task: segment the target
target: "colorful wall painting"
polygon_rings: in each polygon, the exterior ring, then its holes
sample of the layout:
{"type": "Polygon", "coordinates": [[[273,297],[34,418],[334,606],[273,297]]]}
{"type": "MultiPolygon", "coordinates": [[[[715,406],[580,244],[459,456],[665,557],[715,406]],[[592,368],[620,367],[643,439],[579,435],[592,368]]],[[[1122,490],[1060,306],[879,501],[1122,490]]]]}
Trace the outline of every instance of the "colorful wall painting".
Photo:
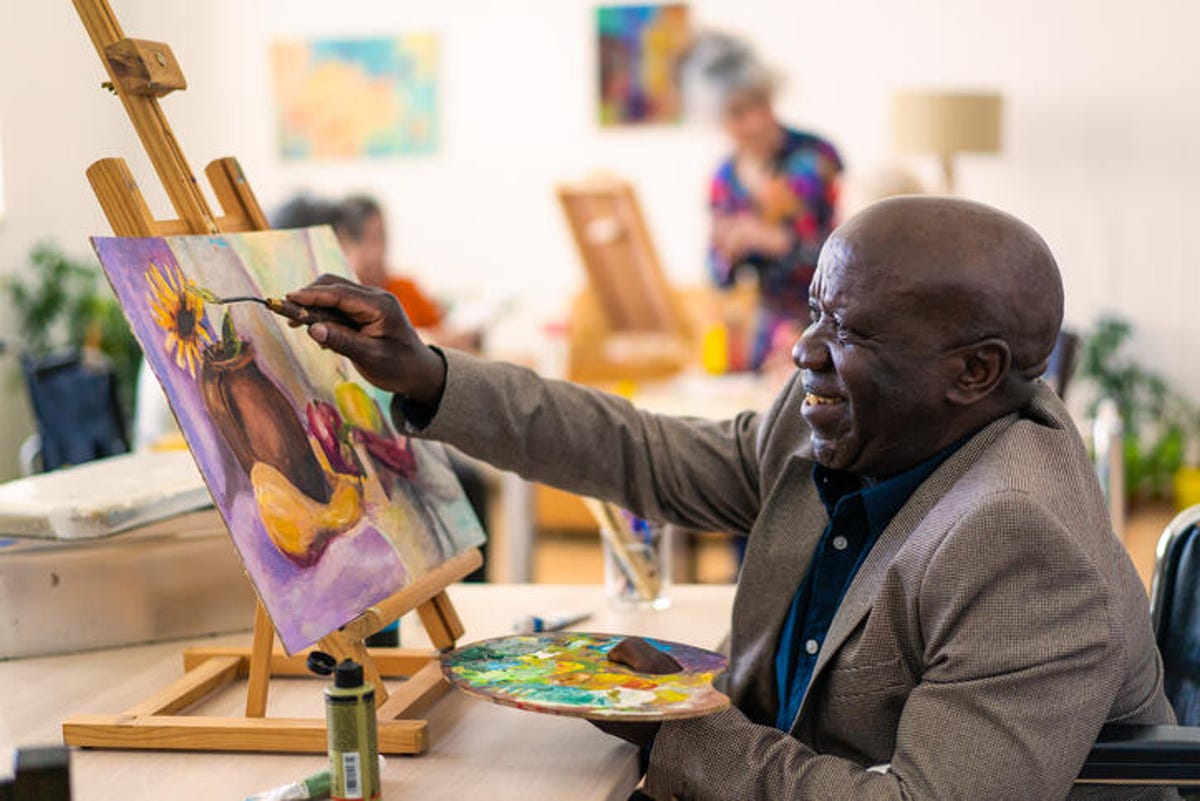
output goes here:
{"type": "Polygon", "coordinates": [[[439,42],[435,34],[415,33],[387,38],[293,40],[277,42],[272,49],[275,94],[278,109],[280,154],[287,159],[312,159],[380,157],[436,152],[440,135],[439,42]]]}
{"type": "Polygon", "coordinates": [[[319,348],[302,329],[294,329],[259,304],[215,305],[205,299],[243,295],[279,297],[325,273],[347,275],[344,259],[330,228],[326,227],[229,235],[152,238],[94,238],[93,244],[150,364],[161,385],[252,580],[286,648],[293,653],[309,645],[452,556],[482,542],[483,534],[440,445],[402,437],[348,360],[319,348]]]}
{"type": "Polygon", "coordinates": [[[601,125],[608,126],[636,123],[677,123],[683,115],[677,72],[677,62],[690,44],[691,32],[688,6],[682,4],[662,5],[606,6],[596,9],[599,67],[599,117],[601,125]]]}
{"type": "Polygon", "coordinates": [[[453,685],[470,694],[498,704],[549,714],[611,720],[644,721],[685,718],[710,714],[728,706],[730,700],[712,686],[712,680],[727,668],[727,658],[717,653],[682,644],[646,638],[648,643],[674,657],[684,668],[682,673],[657,675],[641,674],[607,659],[607,652],[624,638],[620,635],[567,632],[557,632],[533,635],[518,635],[477,642],[442,657],[443,672],[453,685]]]}

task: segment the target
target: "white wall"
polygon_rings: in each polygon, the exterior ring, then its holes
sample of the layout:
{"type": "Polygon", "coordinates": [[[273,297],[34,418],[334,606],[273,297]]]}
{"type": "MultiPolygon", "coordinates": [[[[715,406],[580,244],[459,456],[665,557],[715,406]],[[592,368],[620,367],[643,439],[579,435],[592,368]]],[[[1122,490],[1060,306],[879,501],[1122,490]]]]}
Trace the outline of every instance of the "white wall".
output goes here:
{"type": "MultiPolygon", "coordinates": [[[[363,189],[378,193],[389,206],[399,261],[436,288],[476,287],[526,293],[553,308],[579,280],[581,272],[552,198],[553,183],[607,167],[635,180],[667,268],[681,281],[702,281],[705,177],[723,150],[717,132],[688,126],[602,131],[593,123],[594,63],[591,2],[572,0],[347,1],[113,0],[130,36],[170,41],[192,86],[164,102],[195,170],[215,156],[237,154],[266,206],[272,206],[300,187],[331,193],[363,189]],[[435,156],[369,162],[287,163],[276,157],[267,46],[275,36],[383,34],[407,30],[440,32],[443,46],[443,146],[435,156]]],[[[999,87],[1006,95],[1006,150],[1000,157],[963,157],[958,166],[961,192],[1014,211],[1042,231],[1059,257],[1067,285],[1069,323],[1086,327],[1101,309],[1115,308],[1135,320],[1142,355],[1200,398],[1200,363],[1190,352],[1200,341],[1200,244],[1192,233],[1200,216],[1200,101],[1200,4],[1190,0],[1012,0],[1003,4],[978,0],[845,0],[835,3],[758,0],[695,0],[694,15],[703,24],[732,28],[752,36],[790,79],[779,101],[783,117],[831,136],[853,169],[888,160],[888,96],[895,86],[999,87]]],[[[93,89],[100,69],[65,1],[5,6],[20,25],[0,25],[0,63],[5,66],[0,108],[7,160],[9,219],[0,225],[0,257],[10,270],[30,242],[47,233],[82,249],[84,235],[106,230],[80,175],[87,161],[114,151],[134,156],[138,148],[116,102],[93,89]]],[[[143,159],[129,159],[146,186],[154,179],[143,159]]],[[[0,431],[0,457],[9,450],[0,431]]]]}
{"type": "MultiPolygon", "coordinates": [[[[0,279],[25,267],[27,252],[38,240],[56,240],[79,254],[88,252],[87,236],[108,230],[89,188],[83,171],[98,157],[129,146],[127,128],[118,117],[120,102],[99,87],[106,76],[69,1],[22,3],[6,0],[0,3],[0,132],[4,154],[5,217],[0,220],[0,279]]],[[[17,446],[32,429],[13,350],[0,359],[0,479],[15,475],[17,446]]],[[[5,296],[0,294],[0,338],[11,340],[15,324],[5,296]]]]}

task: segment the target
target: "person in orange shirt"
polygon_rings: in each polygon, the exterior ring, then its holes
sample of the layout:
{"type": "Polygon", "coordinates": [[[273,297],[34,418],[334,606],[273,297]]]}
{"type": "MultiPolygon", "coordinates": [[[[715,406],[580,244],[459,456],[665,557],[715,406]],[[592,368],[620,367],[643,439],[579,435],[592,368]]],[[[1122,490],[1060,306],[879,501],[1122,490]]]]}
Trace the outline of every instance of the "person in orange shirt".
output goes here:
{"type": "Polygon", "coordinates": [[[481,333],[477,331],[461,331],[448,328],[445,324],[445,310],[424,293],[416,282],[406,277],[390,273],[387,267],[387,231],[381,207],[377,201],[367,195],[352,195],[334,206],[330,222],[350,265],[359,281],[363,284],[384,289],[397,297],[412,325],[423,333],[427,340],[446,347],[477,352],[481,344],[481,333]]]}
{"type": "Polygon", "coordinates": [[[415,281],[401,276],[389,274],[387,267],[387,233],[381,206],[372,198],[365,195],[353,195],[334,206],[330,222],[350,265],[360,283],[385,289],[397,297],[414,327],[420,329],[434,329],[440,327],[444,318],[443,310],[419,288],[415,281]]]}

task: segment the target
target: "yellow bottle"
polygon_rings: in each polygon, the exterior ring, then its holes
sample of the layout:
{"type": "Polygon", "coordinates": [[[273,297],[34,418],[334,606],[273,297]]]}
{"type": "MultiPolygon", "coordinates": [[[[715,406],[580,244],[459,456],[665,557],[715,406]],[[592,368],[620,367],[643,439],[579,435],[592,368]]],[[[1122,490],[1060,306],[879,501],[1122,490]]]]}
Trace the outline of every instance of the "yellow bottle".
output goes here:
{"type": "Polygon", "coordinates": [[[723,323],[714,323],[705,329],[702,339],[701,359],[704,370],[713,375],[722,375],[728,370],[728,332],[723,323]]]}

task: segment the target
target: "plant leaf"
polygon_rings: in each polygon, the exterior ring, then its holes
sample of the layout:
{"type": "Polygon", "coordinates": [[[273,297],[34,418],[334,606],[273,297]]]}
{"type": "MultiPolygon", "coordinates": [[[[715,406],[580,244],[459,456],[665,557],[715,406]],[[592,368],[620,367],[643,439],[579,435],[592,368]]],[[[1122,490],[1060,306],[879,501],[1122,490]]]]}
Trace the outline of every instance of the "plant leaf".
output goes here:
{"type": "Polygon", "coordinates": [[[211,304],[219,304],[221,300],[220,296],[208,289],[197,285],[189,283],[186,288],[188,292],[196,296],[206,303],[211,304]]]}

